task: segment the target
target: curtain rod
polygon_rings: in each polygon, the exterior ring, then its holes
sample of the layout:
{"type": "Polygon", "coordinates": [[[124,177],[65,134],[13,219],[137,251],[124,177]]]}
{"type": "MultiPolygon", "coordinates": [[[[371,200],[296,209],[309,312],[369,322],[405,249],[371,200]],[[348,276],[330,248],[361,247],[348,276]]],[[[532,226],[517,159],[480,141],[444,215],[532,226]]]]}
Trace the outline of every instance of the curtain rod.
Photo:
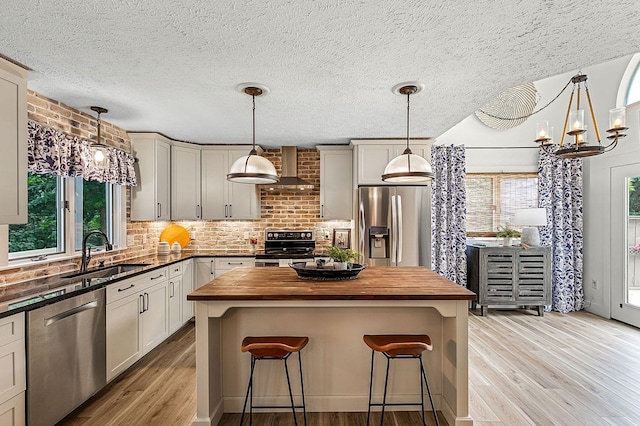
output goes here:
{"type": "Polygon", "coordinates": [[[538,146],[526,147],[522,146],[504,147],[497,147],[499,146],[493,147],[484,147],[466,146],[465,144],[465,149],[539,149],[539,147],[538,146]]]}

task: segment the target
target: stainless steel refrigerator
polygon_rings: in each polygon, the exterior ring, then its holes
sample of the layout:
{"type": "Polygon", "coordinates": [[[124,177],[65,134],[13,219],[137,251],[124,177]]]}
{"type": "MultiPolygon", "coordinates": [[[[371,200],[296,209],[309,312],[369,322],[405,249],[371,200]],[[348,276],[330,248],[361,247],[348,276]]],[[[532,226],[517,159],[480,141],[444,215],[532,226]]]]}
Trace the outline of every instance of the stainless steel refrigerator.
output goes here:
{"type": "Polygon", "coordinates": [[[431,186],[385,186],[365,187],[358,187],[358,217],[357,232],[358,250],[363,256],[362,261],[370,266],[420,266],[431,267],[431,186]]]}

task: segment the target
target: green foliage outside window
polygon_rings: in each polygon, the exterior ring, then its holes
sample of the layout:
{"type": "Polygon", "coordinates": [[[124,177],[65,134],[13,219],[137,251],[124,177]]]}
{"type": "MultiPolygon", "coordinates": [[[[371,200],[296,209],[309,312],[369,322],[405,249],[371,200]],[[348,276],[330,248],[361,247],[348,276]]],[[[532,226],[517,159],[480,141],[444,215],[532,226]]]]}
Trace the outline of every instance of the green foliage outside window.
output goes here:
{"type": "MultiPolygon", "coordinates": [[[[107,234],[107,207],[106,184],[94,181],[83,181],[82,202],[82,233],[83,235],[92,230],[101,230],[107,234]]],[[[104,241],[98,235],[92,235],[87,242],[87,246],[100,246],[104,245],[104,241]]]]}
{"type": "Polygon", "coordinates": [[[48,175],[30,174],[28,176],[28,219],[27,224],[9,225],[9,253],[25,251],[57,248],[58,223],[57,210],[57,176],[48,175]]]}
{"type": "Polygon", "coordinates": [[[640,177],[634,177],[629,179],[629,216],[640,216],[640,177]]]}

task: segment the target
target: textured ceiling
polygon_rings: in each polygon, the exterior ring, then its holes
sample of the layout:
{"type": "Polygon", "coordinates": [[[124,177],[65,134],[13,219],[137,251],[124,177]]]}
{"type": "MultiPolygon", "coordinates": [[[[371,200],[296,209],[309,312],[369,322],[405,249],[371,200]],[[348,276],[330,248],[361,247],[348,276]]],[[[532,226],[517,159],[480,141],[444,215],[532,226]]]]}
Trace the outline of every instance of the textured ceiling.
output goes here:
{"type": "Polygon", "coordinates": [[[13,0],[3,3],[0,30],[0,53],[31,67],[29,88],[89,113],[89,105],[101,105],[111,111],[102,118],[128,130],[158,131],[176,139],[202,143],[248,143],[251,137],[251,98],[235,90],[239,83],[251,81],[267,85],[272,93],[256,100],[257,143],[267,148],[283,145],[313,146],[320,143],[346,143],[350,138],[405,137],[406,98],[392,94],[391,87],[403,81],[418,80],[425,84],[425,90],[411,99],[411,135],[417,137],[437,137],[514,84],[530,82],[640,51],[640,1],[493,0],[451,1],[239,0],[235,1],[187,0],[13,0]]]}

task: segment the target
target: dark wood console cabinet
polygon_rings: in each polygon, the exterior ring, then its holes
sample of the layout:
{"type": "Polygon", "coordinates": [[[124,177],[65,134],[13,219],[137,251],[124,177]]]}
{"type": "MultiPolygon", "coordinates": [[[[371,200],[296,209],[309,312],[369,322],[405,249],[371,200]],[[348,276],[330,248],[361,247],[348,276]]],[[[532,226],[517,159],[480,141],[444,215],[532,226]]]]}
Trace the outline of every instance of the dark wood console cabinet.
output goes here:
{"type": "Polygon", "coordinates": [[[527,249],[520,247],[491,247],[468,245],[466,250],[467,260],[467,266],[468,288],[477,294],[477,301],[472,301],[472,309],[478,304],[481,308],[482,316],[486,316],[488,307],[520,307],[531,308],[536,307],[539,316],[543,316],[544,306],[551,304],[551,276],[550,249],[546,247],[534,247],[527,249]]]}

